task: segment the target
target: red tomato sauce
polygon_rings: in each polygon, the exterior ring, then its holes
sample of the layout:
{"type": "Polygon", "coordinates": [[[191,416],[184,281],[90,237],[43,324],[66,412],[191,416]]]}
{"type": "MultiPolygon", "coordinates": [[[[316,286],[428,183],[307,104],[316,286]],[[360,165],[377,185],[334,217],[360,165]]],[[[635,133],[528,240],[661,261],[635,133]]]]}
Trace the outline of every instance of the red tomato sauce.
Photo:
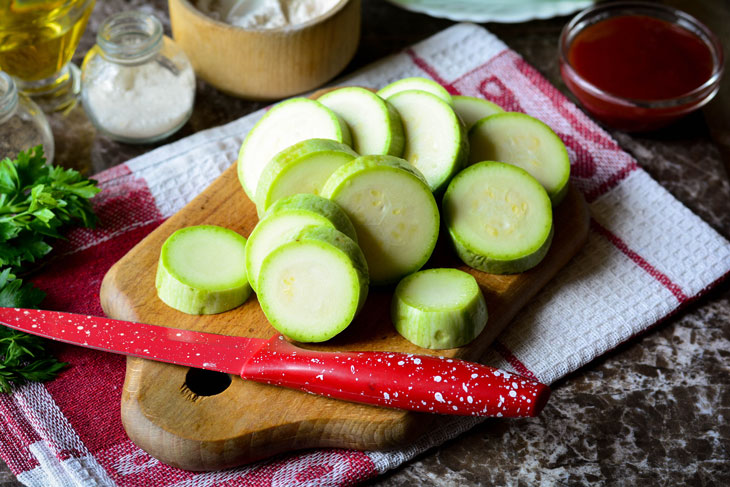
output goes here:
{"type": "Polygon", "coordinates": [[[661,100],[675,98],[688,93],[704,84],[713,73],[713,53],[704,41],[687,29],[660,19],[639,15],[626,15],[603,20],[587,27],[575,37],[568,52],[568,61],[579,75],[604,92],[621,97],[638,100],[661,100]]]}

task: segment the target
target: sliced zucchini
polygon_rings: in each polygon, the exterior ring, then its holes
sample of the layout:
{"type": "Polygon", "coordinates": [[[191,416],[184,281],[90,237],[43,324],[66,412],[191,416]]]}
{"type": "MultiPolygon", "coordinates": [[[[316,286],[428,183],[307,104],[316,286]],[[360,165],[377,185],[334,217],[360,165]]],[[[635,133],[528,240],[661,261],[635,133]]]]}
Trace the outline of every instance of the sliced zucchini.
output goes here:
{"type": "Polygon", "coordinates": [[[358,236],[358,241],[368,263],[371,283],[386,284],[418,270],[429,258],[435,246],[439,228],[439,216],[437,204],[422,175],[405,160],[390,156],[362,156],[339,168],[325,184],[322,195],[334,201],[346,212],[353,224],[358,236]]]}
{"type": "Polygon", "coordinates": [[[353,225],[345,213],[337,204],[323,197],[311,194],[297,194],[277,201],[269,210],[259,222],[249,236],[246,248],[246,267],[248,271],[248,279],[252,288],[257,292],[261,264],[268,253],[291,235],[310,225],[316,225],[332,227],[342,232],[353,240],[358,241],[353,225]]]}
{"type": "Polygon", "coordinates": [[[300,193],[320,194],[322,187],[329,176],[340,166],[356,158],[358,154],[347,145],[328,139],[308,139],[297,143],[283,150],[267,163],[260,177],[257,187],[255,202],[260,217],[275,202],[281,198],[300,193]]]}
{"type": "Polygon", "coordinates": [[[561,202],[567,191],[570,173],[570,162],[568,153],[564,144],[551,128],[542,122],[525,114],[513,112],[506,112],[493,115],[477,122],[469,132],[470,151],[469,162],[474,163],[487,160],[504,162],[520,167],[528,172],[538,180],[546,190],[554,206],[561,202]]]}
{"type": "Polygon", "coordinates": [[[299,342],[320,342],[330,339],[345,329],[352,321],[364,303],[368,293],[368,273],[365,259],[356,243],[344,234],[330,227],[311,226],[305,228],[269,253],[262,263],[259,281],[258,299],[269,322],[281,333],[299,342]]]}
{"type": "Polygon", "coordinates": [[[235,308],[245,302],[251,294],[245,264],[246,238],[229,229],[208,225],[182,228],[173,233],[162,246],[156,274],[156,287],[159,298],[170,307],[189,314],[215,314],[235,308]]]}
{"type": "Polygon", "coordinates": [[[430,79],[421,77],[404,78],[389,84],[379,90],[376,94],[386,100],[398,92],[410,90],[419,90],[428,92],[434,95],[450,105],[452,104],[452,97],[444,87],[438,83],[430,79]]]}
{"type": "Polygon", "coordinates": [[[300,141],[313,138],[331,139],[350,146],[351,136],[346,123],[330,110],[316,101],[301,97],[287,100],[272,107],[256,124],[247,135],[239,151],[237,172],[239,179],[246,193],[252,201],[255,201],[256,191],[260,176],[267,163],[280,151],[300,141]]]}
{"type": "Polygon", "coordinates": [[[396,287],[391,307],[391,318],[396,329],[404,338],[421,347],[432,349],[445,349],[459,347],[467,344],[479,335],[486,325],[488,316],[486,303],[480,288],[473,276],[460,270],[451,268],[439,268],[420,271],[405,277],[396,287]]]}
{"type": "Polygon", "coordinates": [[[396,110],[387,102],[371,91],[360,87],[347,87],[332,91],[320,97],[318,101],[340,116],[349,126],[352,137],[352,147],[359,155],[391,155],[400,157],[403,152],[405,140],[401,120],[396,110]]]}
{"type": "Polygon", "coordinates": [[[485,161],[470,166],[458,174],[449,185],[443,199],[443,217],[458,256],[469,266],[486,272],[498,274],[518,273],[531,268],[538,264],[548,252],[553,233],[552,207],[547,193],[537,180],[521,168],[501,162],[485,161]]]}
{"type": "Polygon", "coordinates": [[[445,188],[449,181],[464,165],[468,157],[468,141],[464,127],[450,105],[428,92],[415,90],[397,92],[388,99],[401,116],[406,136],[406,144],[403,157],[423,174],[433,192],[438,192],[445,188]]]}
{"type": "Polygon", "coordinates": [[[454,110],[460,117],[466,126],[467,132],[477,121],[497,113],[503,113],[504,111],[499,105],[480,98],[467,96],[456,95],[452,97],[454,110]]]}

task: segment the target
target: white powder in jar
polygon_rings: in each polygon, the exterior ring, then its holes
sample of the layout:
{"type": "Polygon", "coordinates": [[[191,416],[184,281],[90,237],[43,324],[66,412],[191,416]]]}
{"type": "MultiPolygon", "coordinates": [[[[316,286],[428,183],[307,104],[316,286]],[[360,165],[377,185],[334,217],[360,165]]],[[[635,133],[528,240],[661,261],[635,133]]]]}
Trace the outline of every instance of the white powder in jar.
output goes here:
{"type": "Polygon", "coordinates": [[[197,8],[210,17],[243,28],[272,29],[298,25],[309,21],[324,14],[333,8],[341,0],[197,0],[196,4],[197,8]]]}
{"type": "Polygon", "coordinates": [[[114,135],[128,139],[148,139],[163,135],[177,128],[187,120],[192,109],[195,91],[195,78],[193,70],[188,64],[176,75],[160,62],[153,61],[141,65],[131,66],[108,63],[92,82],[87,84],[84,91],[85,103],[91,110],[94,118],[101,129],[114,135]]]}

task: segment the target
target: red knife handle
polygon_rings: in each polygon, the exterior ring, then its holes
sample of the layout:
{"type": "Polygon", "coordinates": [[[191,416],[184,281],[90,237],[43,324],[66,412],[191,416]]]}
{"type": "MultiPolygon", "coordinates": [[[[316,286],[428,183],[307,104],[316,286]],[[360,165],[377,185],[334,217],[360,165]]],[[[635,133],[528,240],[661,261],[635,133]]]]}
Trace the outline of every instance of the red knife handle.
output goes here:
{"type": "Polygon", "coordinates": [[[315,394],[360,403],[423,412],[457,415],[512,417],[537,416],[549,398],[550,390],[547,386],[533,380],[498,369],[457,359],[387,352],[320,352],[299,348],[285,340],[279,335],[265,344],[244,366],[241,375],[244,379],[301,390],[315,394]]]}

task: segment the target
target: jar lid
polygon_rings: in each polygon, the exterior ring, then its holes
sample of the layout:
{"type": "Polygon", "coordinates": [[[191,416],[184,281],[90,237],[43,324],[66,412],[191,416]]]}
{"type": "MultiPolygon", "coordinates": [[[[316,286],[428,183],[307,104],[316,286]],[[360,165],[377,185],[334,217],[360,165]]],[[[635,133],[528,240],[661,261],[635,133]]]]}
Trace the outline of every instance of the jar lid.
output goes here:
{"type": "Polygon", "coordinates": [[[159,20],[151,14],[137,11],[129,11],[112,15],[103,22],[97,34],[97,42],[104,56],[112,61],[124,64],[136,64],[147,60],[155,55],[161,49],[163,34],[163,29],[159,20]]]}

